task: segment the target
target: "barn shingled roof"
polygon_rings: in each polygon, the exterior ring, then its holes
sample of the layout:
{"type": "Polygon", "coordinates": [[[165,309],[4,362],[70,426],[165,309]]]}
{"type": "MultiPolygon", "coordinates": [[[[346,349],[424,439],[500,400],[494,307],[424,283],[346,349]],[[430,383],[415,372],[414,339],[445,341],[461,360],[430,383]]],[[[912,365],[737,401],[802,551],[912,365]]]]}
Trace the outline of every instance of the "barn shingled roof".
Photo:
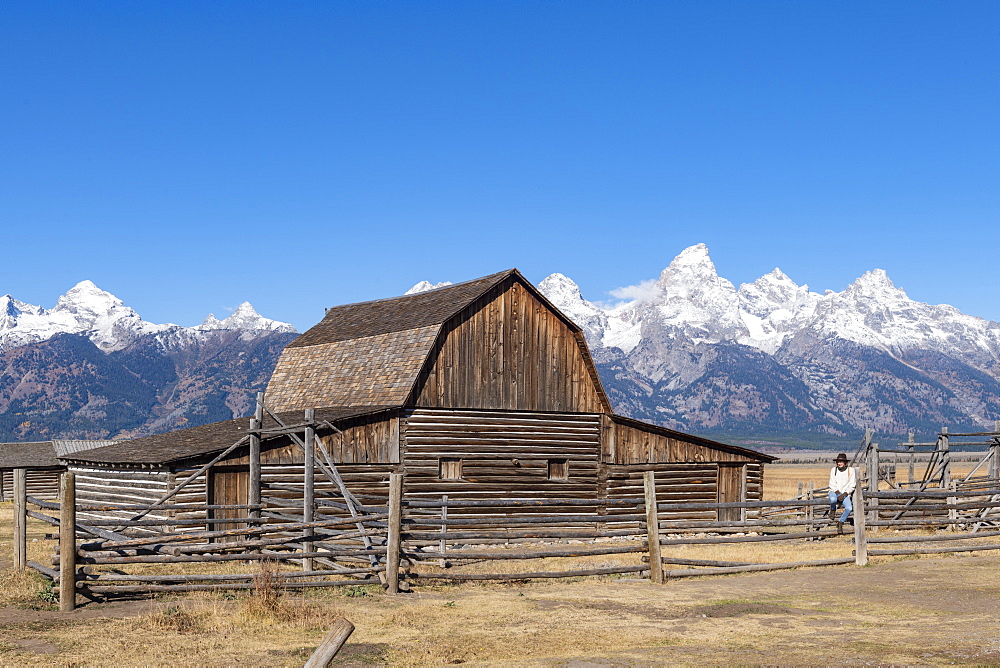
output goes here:
{"type": "MultiPolygon", "coordinates": [[[[549,302],[515,268],[484,277],[411,295],[340,306],[329,309],[322,321],[287,346],[278,361],[267,388],[268,404],[279,411],[318,405],[356,406],[405,404],[444,324],[492,289],[508,280],[517,280],[545,304],[549,302]]],[[[580,332],[580,328],[549,304],[553,311],[573,332],[580,332]]]]}
{"type": "Polygon", "coordinates": [[[115,443],[113,440],[73,440],[60,439],[49,441],[18,443],[0,443],[0,468],[56,468],[64,465],[57,457],[70,452],[77,452],[115,443]]]}
{"type": "MultiPolygon", "coordinates": [[[[221,452],[249,434],[249,418],[239,418],[115,443],[107,446],[81,452],[68,454],[60,458],[63,462],[112,464],[163,465],[221,452]]],[[[369,407],[334,407],[315,409],[315,419],[319,422],[335,423],[340,420],[390,410],[393,406],[373,406],[369,407]]],[[[287,425],[302,425],[303,416],[302,411],[289,411],[276,414],[287,425]]],[[[266,414],[262,427],[266,430],[278,427],[278,423],[266,414]]]]}
{"type": "Polygon", "coordinates": [[[289,344],[287,348],[311,346],[440,325],[506,278],[519,274],[515,268],[480,278],[409,295],[338,306],[328,309],[324,319],[289,344]]]}
{"type": "Polygon", "coordinates": [[[0,468],[45,468],[62,466],[61,462],[57,459],[51,441],[43,441],[41,442],[7,443],[0,443],[0,468]]]}

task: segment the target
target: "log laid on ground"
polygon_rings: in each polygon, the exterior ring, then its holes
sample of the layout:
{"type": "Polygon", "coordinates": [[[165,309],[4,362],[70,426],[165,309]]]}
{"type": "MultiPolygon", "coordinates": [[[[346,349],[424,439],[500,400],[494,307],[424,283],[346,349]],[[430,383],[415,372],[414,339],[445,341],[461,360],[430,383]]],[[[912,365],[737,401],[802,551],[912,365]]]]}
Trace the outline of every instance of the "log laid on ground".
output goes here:
{"type": "Polygon", "coordinates": [[[752,542],[763,542],[824,537],[831,537],[841,535],[835,530],[802,532],[782,534],[776,534],[749,536],[735,536],[692,538],[661,538],[661,546],[693,544],[710,544],[752,542]]]}
{"type": "Polygon", "coordinates": [[[756,564],[747,566],[672,570],[665,571],[666,577],[681,577],[707,575],[729,574],[734,573],[778,570],[814,566],[837,565],[855,562],[854,557],[844,558],[769,564],[756,564]]]}
{"type": "Polygon", "coordinates": [[[887,550],[868,550],[868,554],[873,555],[900,555],[923,554],[931,554],[961,552],[967,552],[991,550],[1000,550],[1000,545],[996,544],[982,545],[953,546],[933,548],[906,548],[887,550]]]}
{"type": "Polygon", "coordinates": [[[38,572],[54,581],[59,580],[59,571],[44,566],[34,561],[26,561],[26,566],[38,572]]]}
{"type": "Polygon", "coordinates": [[[354,625],[345,618],[340,618],[334,624],[304,666],[304,668],[326,668],[336,655],[355,629],[354,625]]]}

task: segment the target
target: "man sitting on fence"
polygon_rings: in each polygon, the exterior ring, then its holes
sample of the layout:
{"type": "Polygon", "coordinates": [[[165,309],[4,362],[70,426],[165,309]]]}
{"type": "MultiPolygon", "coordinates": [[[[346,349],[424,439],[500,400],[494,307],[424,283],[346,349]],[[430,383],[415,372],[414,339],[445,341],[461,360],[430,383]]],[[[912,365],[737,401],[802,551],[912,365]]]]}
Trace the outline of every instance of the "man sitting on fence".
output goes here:
{"type": "Polygon", "coordinates": [[[839,453],[835,460],[835,466],[831,469],[829,481],[830,520],[836,520],[838,532],[842,532],[844,523],[850,515],[853,509],[851,497],[856,486],[856,477],[855,470],[848,466],[848,459],[845,453],[839,453]],[[842,504],[844,509],[842,515],[837,520],[837,504],[842,504]]]}

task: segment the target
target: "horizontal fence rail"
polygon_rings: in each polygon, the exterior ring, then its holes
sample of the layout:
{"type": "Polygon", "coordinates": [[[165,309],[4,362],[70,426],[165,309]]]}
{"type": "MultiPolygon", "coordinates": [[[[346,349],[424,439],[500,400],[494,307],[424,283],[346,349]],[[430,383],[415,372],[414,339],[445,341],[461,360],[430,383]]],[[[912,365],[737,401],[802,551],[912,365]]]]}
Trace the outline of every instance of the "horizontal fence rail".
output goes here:
{"type": "MultiPolygon", "coordinates": [[[[64,474],[59,502],[28,496],[22,484],[15,489],[15,564],[30,567],[59,584],[63,609],[71,609],[77,594],[93,598],[175,591],[250,590],[264,578],[273,586],[285,589],[373,584],[395,591],[407,588],[407,582],[517,580],[596,576],[632,576],[661,582],[672,578],[866,562],[868,557],[1000,550],[1000,486],[995,479],[977,488],[893,489],[865,492],[860,485],[853,493],[854,512],[846,526],[829,518],[824,490],[811,489],[788,500],[749,500],[723,503],[667,501],[657,495],[655,473],[646,472],[642,497],[626,499],[560,498],[483,499],[402,498],[402,475],[391,473],[388,497],[363,504],[328,494],[313,498],[309,507],[299,497],[262,495],[260,503],[237,505],[159,504],[153,517],[148,505],[74,503],[72,474],[64,474]],[[764,564],[731,556],[728,560],[688,558],[677,550],[686,546],[823,540],[845,535],[850,553],[830,558],[764,564]],[[25,561],[24,526],[29,517],[59,528],[59,541],[49,565],[25,561]]],[[[282,493],[302,489],[282,484],[282,493]]]]}

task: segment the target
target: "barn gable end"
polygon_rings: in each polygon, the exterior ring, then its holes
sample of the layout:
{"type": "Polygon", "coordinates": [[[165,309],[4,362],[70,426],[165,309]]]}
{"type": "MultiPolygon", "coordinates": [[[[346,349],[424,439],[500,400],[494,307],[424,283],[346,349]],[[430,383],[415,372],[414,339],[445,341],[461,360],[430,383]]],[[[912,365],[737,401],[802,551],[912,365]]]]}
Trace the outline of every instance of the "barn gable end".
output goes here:
{"type": "Polygon", "coordinates": [[[517,274],[512,274],[446,322],[417,383],[413,405],[428,408],[444,407],[497,410],[560,411],[598,413],[611,410],[580,332],[517,274]]]}

